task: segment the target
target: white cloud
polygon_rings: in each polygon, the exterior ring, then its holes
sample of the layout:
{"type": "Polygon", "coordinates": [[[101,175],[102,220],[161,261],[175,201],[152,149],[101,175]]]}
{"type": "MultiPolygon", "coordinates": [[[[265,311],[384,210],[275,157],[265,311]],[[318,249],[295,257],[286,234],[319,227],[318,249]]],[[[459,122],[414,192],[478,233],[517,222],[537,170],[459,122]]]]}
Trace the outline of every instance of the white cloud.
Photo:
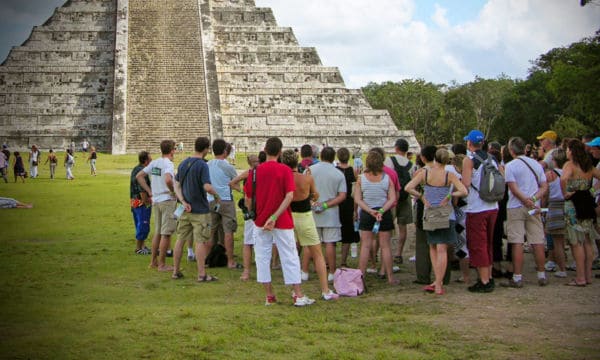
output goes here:
{"type": "Polygon", "coordinates": [[[325,66],[339,66],[348,87],[360,87],[371,81],[400,80],[404,78],[421,78],[435,83],[466,82],[473,80],[474,76],[494,77],[504,73],[512,77],[525,77],[531,61],[554,47],[565,46],[586,36],[591,36],[600,26],[600,7],[589,5],[583,8],[579,6],[579,0],[489,0],[474,18],[458,23],[452,19],[452,2],[445,1],[443,6],[435,4],[429,18],[417,19],[415,14],[421,0],[381,0],[367,4],[362,0],[256,0],[258,6],[272,7],[279,26],[292,26],[302,46],[315,46],[325,66]]]}

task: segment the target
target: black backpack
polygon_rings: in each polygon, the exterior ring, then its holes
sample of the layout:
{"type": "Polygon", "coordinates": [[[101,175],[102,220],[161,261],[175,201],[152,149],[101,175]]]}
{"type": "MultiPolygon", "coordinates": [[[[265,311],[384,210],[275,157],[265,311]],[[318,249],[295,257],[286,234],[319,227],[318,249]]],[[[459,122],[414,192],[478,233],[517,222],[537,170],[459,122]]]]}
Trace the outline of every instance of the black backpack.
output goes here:
{"type": "Polygon", "coordinates": [[[222,244],[218,243],[213,245],[209,254],[207,255],[205,263],[209,267],[222,267],[226,266],[228,261],[225,248],[222,244]]]}
{"type": "Polygon", "coordinates": [[[413,165],[410,160],[405,166],[400,166],[395,156],[391,156],[390,158],[393,163],[396,173],[397,173],[399,182],[401,187],[399,195],[399,202],[403,201],[407,199],[409,195],[405,190],[405,186],[411,181],[411,176],[409,172],[413,165]]]}

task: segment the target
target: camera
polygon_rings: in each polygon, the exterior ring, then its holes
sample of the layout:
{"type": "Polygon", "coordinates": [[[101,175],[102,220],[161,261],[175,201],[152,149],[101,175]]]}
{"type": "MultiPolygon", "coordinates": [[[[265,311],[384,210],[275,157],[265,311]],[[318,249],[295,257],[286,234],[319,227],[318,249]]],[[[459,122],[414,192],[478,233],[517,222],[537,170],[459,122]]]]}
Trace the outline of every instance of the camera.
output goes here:
{"type": "Polygon", "coordinates": [[[238,207],[241,209],[243,216],[244,221],[253,220],[255,219],[255,215],[254,211],[251,210],[246,207],[245,204],[244,199],[240,199],[240,200],[238,203],[238,207]]]}

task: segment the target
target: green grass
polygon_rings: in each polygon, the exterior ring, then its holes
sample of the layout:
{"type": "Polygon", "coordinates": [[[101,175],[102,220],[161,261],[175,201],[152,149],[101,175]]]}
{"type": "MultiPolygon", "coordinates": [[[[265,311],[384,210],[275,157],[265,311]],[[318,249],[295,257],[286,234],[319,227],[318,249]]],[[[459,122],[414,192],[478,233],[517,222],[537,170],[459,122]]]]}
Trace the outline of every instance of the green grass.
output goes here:
{"type": "MultiPolygon", "coordinates": [[[[97,178],[89,176],[89,169],[78,153],[75,181],[66,181],[61,165],[57,178],[49,181],[47,167],[41,167],[41,177],[21,183],[0,184],[0,194],[35,204],[33,209],[0,210],[0,258],[0,340],[0,358],[63,359],[112,359],[116,358],[205,359],[448,359],[503,358],[507,354],[531,354],[525,348],[499,341],[482,344],[481,338],[465,336],[464,330],[452,328],[452,324],[435,324],[430,321],[453,307],[452,300],[443,301],[423,294],[411,284],[408,275],[400,288],[391,288],[373,279],[369,294],[356,298],[345,298],[333,303],[320,301],[308,308],[291,307],[290,290],[284,287],[280,271],[274,271],[274,285],[280,303],[265,308],[263,287],[254,282],[243,283],[238,280],[240,272],[221,268],[209,271],[220,278],[219,283],[195,284],[195,264],[183,263],[185,279],[173,281],[169,275],[148,269],[149,257],[132,254],[135,244],[128,199],[129,173],[136,162],[135,155],[115,156],[99,154],[97,178]]],[[[314,298],[319,294],[318,281],[312,280],[303,285],[304,291],[314,298]]],[[[236,255],[241,259],[241,230],[236,235],[236,255]]],[[[237,165],[246,164],[241,155],[237,165]]]]}

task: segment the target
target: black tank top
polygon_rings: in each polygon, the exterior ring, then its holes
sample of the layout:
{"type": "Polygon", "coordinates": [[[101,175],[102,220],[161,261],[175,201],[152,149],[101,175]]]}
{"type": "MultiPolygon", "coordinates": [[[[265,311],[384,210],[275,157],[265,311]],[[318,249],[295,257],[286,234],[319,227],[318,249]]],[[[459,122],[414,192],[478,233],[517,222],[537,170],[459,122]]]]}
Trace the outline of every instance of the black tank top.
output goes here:
{"type": "Polygon", "coordinates": [[[309,195],[306,199],[298,201],[292,202],[290,206],[291,206],[292,213],[293,212],[300,213],[304,213],[310,211],[311,211],[310,197],[310,193],[309,195]]]}

